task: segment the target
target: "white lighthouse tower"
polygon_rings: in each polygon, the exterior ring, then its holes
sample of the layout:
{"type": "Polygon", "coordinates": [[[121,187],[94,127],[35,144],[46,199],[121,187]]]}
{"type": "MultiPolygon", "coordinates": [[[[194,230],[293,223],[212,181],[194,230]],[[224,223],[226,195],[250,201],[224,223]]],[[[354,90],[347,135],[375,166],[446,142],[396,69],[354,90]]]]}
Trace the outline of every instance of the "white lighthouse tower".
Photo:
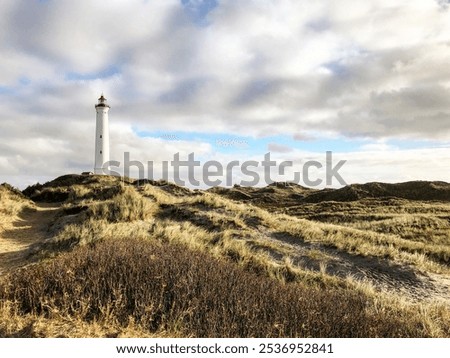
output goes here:
{"type": "Polygon", "coordinates": [[[105,174],[109,174],[109,166],[104,167],[105,163],[109,162],[110,158],[109,157],[110,152],[109,143],[109,125],[108,114],[110,107],[107,103],[106,98],[102,95],[98,100],[98,104],[95,105],[96,111],[96,129],[95,152],[95,162],[94,173],[101,175],[105,174]]]}

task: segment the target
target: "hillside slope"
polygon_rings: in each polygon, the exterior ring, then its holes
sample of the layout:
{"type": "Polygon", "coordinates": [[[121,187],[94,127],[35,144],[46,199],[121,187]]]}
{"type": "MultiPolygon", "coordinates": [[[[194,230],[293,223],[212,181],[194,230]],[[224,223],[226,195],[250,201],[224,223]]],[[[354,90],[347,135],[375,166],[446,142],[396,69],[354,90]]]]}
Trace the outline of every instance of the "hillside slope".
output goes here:
{"type": "MultiPolygon", "coordinates": [[[[47,233],[33,246],[34,260],[64,255],[60,265],[79,265],[77,253],[81,246],[93,251],[102,243],[107,243],[101,250],[113,254],[113,241],[129,239],[131,245],[139,245],[134,240],[158,243],[168,247],[185,247],[193,258],[202,255],[230,264],[249,274],[275,281],[282,285],[304,285],[310,289],[320,289],[332,295],[336,290],[344,308],[347,294],[361,293],[370,303],[375,297],[386,310],[408,319],[400,325],[409,331],[373,331],[372,335],[450,336],[450,327],[442,322],[449,322],[450,284],[450,204],[446,202],[447,183],[370,184],[339,189],[318,191],[294,185],[274,184],[265,188],[214,188],[207,191],[191,190],[162,181],[140,181],[111,177],[67,175],[45,184],[27,188],[24,192],[35,204],[19,194],[20,202],[36,206],[34,211],[18,210],[14,220],[19,220],[31,230],[47,233]],[[412,328],[418,321],[423,329],[419,332],[412,328]],[[351,201],[349,193],[358,193],[351,201]]],[[[15,287],[27,271],[6,278],[15,287]]],[[[380,308],[370,304],[364,309],[369,316],[380,308]]],[[[128,322],[124,327],[121,322],[116,330],[134,330],[128,322]]],[[[152,332],[162,335],[159,324],[152,332]]],[[[115,270],[108,270],[104,275],[115,275],[115,270]]],[[[116,262],[117,270],[125,263],[116,262]]],[[[97,278],[108,283],[109,277],[97,278]]],[[[38,264],[36,270],[47,270],[38,264]]],[[[36,303],[24,303],[26,308],[36,303]]],[[[31,314],[41,314],[32,308],[31,314]]],[[[135,267],[136,274],[143,268],[135,267]]],[[[294,329],[292,335],[301,334],[294,329]]]]}
{"type": "Polygon", "coordinates": [[[341,202],[349,202],[372,198],[379,199],[394,198],[415,201],[429,201],[450,202],[450,184],[445,182],[412,181],[408,182],[395,184],[381,183],[353,184],[337,189],[326,188],[321,190],[306,188],[296,184],[290,183],[275,183],[263,188],[244,187],[236,186],[232,188],[211,188],[209,191],[234,200],[239,200],[243,201],[264,207],[277,206],[281,203],[285,206],[297,205],[303,203],[316,203],[332,201],[341,202]]]}

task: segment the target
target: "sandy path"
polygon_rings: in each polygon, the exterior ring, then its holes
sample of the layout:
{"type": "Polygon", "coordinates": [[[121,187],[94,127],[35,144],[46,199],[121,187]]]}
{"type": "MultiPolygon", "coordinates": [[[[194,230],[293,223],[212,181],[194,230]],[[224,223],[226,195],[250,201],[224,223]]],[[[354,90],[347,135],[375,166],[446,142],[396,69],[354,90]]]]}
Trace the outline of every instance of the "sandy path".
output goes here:
{"type": "Polygon", "coordinates": [[[0,275],[11,270],[25,265],[30,262],[28,256],[28,250],[32,245],[43,241],[48,238],[48,228],[50,223],[54,218],[60,206],[59,204],[38,203],[35,210],[27,209],[17,217],[13,218],[3,218],[0,229],[0,275]]]}
{"type": "Polygon", "coordinates": [[[327,274],[344,278],[350,276],[359,281],[368,282],[376,288],[383,291],[396,293],[410,301],[435,301],[450,303],[450,276],[421,272],[410,265],[402,265],[384,258],[355,255],[318,243],[305,242],[286,233],[271,233],[268,239],[272,241],[278,241],[293,251],[291,258],[294,264],[316,271],[320,271],[320,265],[308,256],[308,252],[313,249],[328,255],[328,260],[325,270],[327,274]]]}

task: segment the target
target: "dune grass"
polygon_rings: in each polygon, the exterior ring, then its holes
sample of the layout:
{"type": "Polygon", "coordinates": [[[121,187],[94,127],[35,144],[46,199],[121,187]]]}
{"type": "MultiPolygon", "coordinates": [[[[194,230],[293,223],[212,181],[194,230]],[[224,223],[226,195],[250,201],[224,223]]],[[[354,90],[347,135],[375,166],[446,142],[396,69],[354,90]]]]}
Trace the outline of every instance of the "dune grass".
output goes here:
{"type": "Polygon", "coordinates": [[[29,209],[31,210],[36,209],[34,203],[27,198],[18,190],[7,184],[0,184],[0,217],[13,217],[18,215],[24,210],[29,209]]]}
{"type": "MultiPolygon", "coordinates": [[[[433,334],[414,316],[399,314],[394,307],[390,311],[376,310],[377,303],[370,297],[361,292],[335,289],[319,289],[300,284],[286,285],[262,275],[246,272],[235,265],[186,248],[181,245],[161,243],[155,240],[139,240],[138,239],[106,240],[90,246],[82,246],[49,262],[17,271],[0,283],[0,298],[5,312],[6,300],[9,305],[9,315],[39,317],[43,319],[74,320],[102,326],[125,328],[133,325],[137,330],[152,335],[161,332],[176,332],[182,336],[207,337],[421,337],[433,334]]],[[[0,329],[1,336],[14,335],[14,324],[2,322],[0,329]]],[[[70,336],[70,332],[59,333],[70,336]]]]}
{"type": "MultiPolygon", "coordinates": [[[[178,336],[335,336],[450,337],[448,304],[435,302],[409,302],[395,293],[376,291],[371,283],[332,274],[327,267],[331,257],[327,249],[355,256],[381,259],[403,265],[410,265],[417,271],[443,274],[448,273],[449,248],[442,233],[436,240],[414,239],[413,231],[407,236],[401,226],[417,231],[429,224],[437,232],[444,227],[445,204],[428,205],[412,202],[410,210],[395,202],[383,211],[379,203],[329,203],[330,209],[316,203],[310,215],[323,211],[321,220],[303,218],[299,208],[282,213],[227,199],[213,192],[198,192],[183,190],[166,183],[135,185],[131,182],[90,178],[79,178],[68,187],[50,187],[57,193],[64,192],[66,196],[60,216],[50,229],[54,236],[40,249],[41,256],[57,258],[9,277],[2,283],[3,297],[0,310],[10,323],[0,327],[0,333],[15,335],[27,324],[36,327],[36,334],[53,335],[41,328],[41,323],[55,320],[55,324],[66,326],[65,336],[80,336],[80,332],[92,330],[92,335],[126,335],[127,327],[137,335],[178,336]],[[227,317],[222,331],[216,321],[225,314],[225,307],[215,307],[222,299],[233,308],[231,312],[246,323],[245,327],[231,317],[227,317]],[[321,312],[332,315],[330,302],[342,302],[339,319],[354,330],[349,330],[321,312]],[[304,248],[304,256],[318,267],[314,270],[303,266],[295,258],[297,245],[304,248]],[[161,276],[177,280],[170,288],[157,277],[154,284],[152,268],[161,276]],[[84,292],[79,277],[91,279],[92,292],[84,292]],[[287,322],[290,315],[308,323],[300,327],[287,322]],[[233,296],[228,296],[210,281],[216,281],[233,292],[233,296]],[[280,312],[273,311],[266,299],[279,304],[280,312]],[[246,300],[259,308],[258,313],[251,312],[246,300]],[[64,299],[73,296],[82,298],[79,304],[64,299]],[[173,299],[187,294],[191,302],[173,299]],[[172,297],[169,306],[164,308],[166,294],[172,297]],[[191,292],[185,279],[198,287],[191,292]],[[278,296],[280,292],[290,298],[290,303],[278,296]],[[195,269],[204,275],[203,281],[194,273],[195,269]],[[239,298],[234,286],[246,294],[239,298]],[[278,240],[280,236],[290,239],[288,243],[278,240]],[[101,292],[112,292],[113,296],[102,296],[101,292]],[[340,215],[346,219],[342,222],[334,220],[340,215]],[[213,295],[205,295],[202,285],[213,295]],[[210,327],[206,317],[216,323],[210,327]],[[307,309],[306,317],[298,312],[307,309]],[[308,302],[308,294],[316,303],[308,302]],[[189,273],[186,279],[179,272],[189,273]],[[39,278],[33,287],[33,277],[39,278]],[[237,278],[230,283],[230,275],[237,278]],[[91,180],[88,185],[80,180],[91,180]],[[352,221],[352,215],[360,218],[352,221]],[[29,284],[33,292],[26,289],[29,284]]],[[[50,198],[49,188],[40,188],[41,198],[50,198]]]]}

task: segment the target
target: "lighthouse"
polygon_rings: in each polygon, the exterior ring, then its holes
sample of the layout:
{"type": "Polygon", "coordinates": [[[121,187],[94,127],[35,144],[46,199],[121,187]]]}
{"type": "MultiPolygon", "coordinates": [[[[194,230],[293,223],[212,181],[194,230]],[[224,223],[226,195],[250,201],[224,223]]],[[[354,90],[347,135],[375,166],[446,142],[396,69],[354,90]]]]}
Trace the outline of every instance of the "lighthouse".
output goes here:
{"type": "Polygon", "coordinates": [[[109,174],[109,165],[103,166],[110,160],[109,155],[109,127],[108,114],[110,107],[107,103],[106,98],[102,95],[98,100],[98,104],[95,105],[96,113],[96,129],[95,152],[95,162],[94,173],[101,175],[105,174],[109,174]]]}

